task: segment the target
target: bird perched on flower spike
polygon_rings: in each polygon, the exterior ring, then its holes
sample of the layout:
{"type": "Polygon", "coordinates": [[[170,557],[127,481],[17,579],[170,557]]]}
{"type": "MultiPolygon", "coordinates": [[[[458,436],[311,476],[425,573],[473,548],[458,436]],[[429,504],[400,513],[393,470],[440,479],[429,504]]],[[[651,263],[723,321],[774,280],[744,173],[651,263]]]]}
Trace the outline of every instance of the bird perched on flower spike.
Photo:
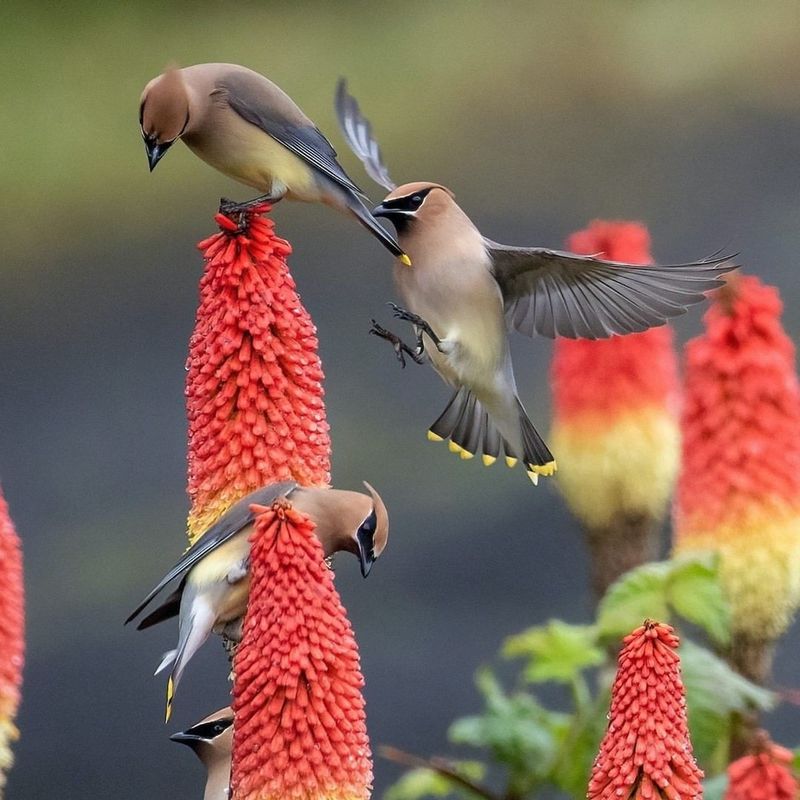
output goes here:
{"type": "Polygon", "coordinates": [[[180,139],[199,157],[226,175],[265,194],[239,208],[266,201],[274,204],[284,197],[307,202],[321,202],[353,216],[394,255],[405,261],[409,260],[392,235],[377,222],[362,199],[364,195],[339,164],[335,150],[327,139],[286,93],[265,77],[243,66],[218,62],[168,70],[148,83],[141,95],[139,121],[151,172],[175,141],[180,139]]]}
{"type": "Polygon", "coordinates": [[[343,549],[357,555],[365,578],[384,549],[388,538],[388,516],[381,498],[370,485],[365,483],[369,494],[332,489],[298,487],[296,483],[286,482],[268,486],[250,494],[235,504],[191,546],[126,620],[126,624],[138,616],[169,583],[184,575],[181,583],[165,602],[142,621],[138,628],[143,629],[179,615],[179,636],[177,648],[165,654],[155,674],[172,666],[167,691],[166,720],[170,718],[174,694],[188,662],[213,631],[224,635],[235,642],[241,640],[241,623],[246,610],[250,586],[249,562],[251,537],[258,514],[275,504],[291,506],[310,517],[326,558],[343,549]]]}
{"type": "Polygon", "coordinates": [[[445,410],[429,429],[429,439],[450,439],[450,449],[468,459],[479,452],[488,466],[504,453],[509,467],[521,459],[532,481],[556,471],[556,460],[528,417],[517,393],[508,341],[508,330],[512,328],[526,335],[593,339],[644,331],[682,313],[705,298],[705,292],[720,286],[720,275],[735,268],[726,255],[673,266],[638,266],[541,248],[508,246],[486,239],[457,204],[450,189],[433,182],[416,182],[398,186],[391,180],[370,125],[341,80],[336,97],[336,113],[349,146],[362,161],[368,174],[390,192],[372,214],[392,220],[401,246],[411,259],[411,267],[396,262],[393,279],[406,308],[395,307],[395,316],[413,323],[418,338],[414,350],[381,326],[374,325],[372,332],[392,342],[402,362],[404,353],[420,363],[425,352],[435,370],[455,391],[445,410]]]}

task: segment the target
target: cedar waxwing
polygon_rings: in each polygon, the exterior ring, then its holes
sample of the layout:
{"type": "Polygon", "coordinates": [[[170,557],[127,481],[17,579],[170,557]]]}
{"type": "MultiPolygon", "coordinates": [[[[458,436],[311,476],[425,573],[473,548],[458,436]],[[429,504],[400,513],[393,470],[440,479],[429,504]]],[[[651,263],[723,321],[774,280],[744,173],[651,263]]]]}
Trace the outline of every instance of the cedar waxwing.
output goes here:
{"type": "Polygon", "coordinates": [[[155,674],[172,665],[167,691],[166,720],[170,718],[174,694],[188,662],[213,631],[234,640],[241,639],[241,623],[246,609],[249,590],[249,563],[250,537],[259,508],[284,501],[311,518],[326,557],[342,550],[356,554],[360,562],[362,576],[367,577],[374,563],[384,550],[388,537],[388,513],[378,493],[365,482],[369,494],[328,488],[299,487],[295,482],[285,482],[267,486],[248,495],[235,504],[193,544],[126,620],[127,624],[141,613],[168,583],[182,575],[181,583],[162,605],[139,623],[139,630],[179,615],[179,636],[177,648],[165,654],[155,674]]]}
{"type": "Polygon", "coordinates": [[[207,779],[204,800],[230,800],[231,759],[232,753],[234,716],[231,707],[225,707],[210,715],[185,731],[176,733],[169,737],[172,741],[186,745],[191,748],[207,769],[207,779]]]}
{"type": "Polygon", "coordinates": [[[450,439],[449,448],[467,459],[480,451],[485,465],[491,465],[503,452],[510,467],[521,458],[533,483],[556,470],[554,458],[527,415],[517,393],[508,343],[508,331],[511,327],[526,335],[595,339],[647,330],[685,312],[689,306],[703,301],[705,292],[722,286],[721,274],[736,268],[725,256],[671,266],[637,266],[540,248],[512,247],[484,238],[445,186],[429,182],[417,182],[398,187],[391,181],[369,123],[362,115],[357,103],[340,80],[336,98],[337,117],[348,144],[364,164],[367,174],[391,192],[372,214],[392,220],[402,247],[412,260],[411,266],[394,264],[395,286],[407,308],[395,307],[395,316],[413,323],[418,341],[414,350],[373,321],[372,332],[392,342],[403,366],[405,352],[419,363],[426,352],[436,372],[456,390],[444,412],[431,426],[427,436],[432,440],[450,439]]]}
{"type": "MultiPolygon", "coordinates": [[[[176,140],[180,138],[199,157],[226,175],[263,193],[258,199],[275,203],[284,197],[309,202],[321,202],[353,215],[395,256],[408,260],[393,236],[376,221],[362,200],[363,194],[341,167],[331,144],[287,94],[265,77],[247,68],[234,64],[210,63],[169,70],[150,81],[144,89],[140,103],[140,124],[151,172],[176,140]]],[[[232,207],[241,209],[255,202],[251,202],[232,207]]]]}

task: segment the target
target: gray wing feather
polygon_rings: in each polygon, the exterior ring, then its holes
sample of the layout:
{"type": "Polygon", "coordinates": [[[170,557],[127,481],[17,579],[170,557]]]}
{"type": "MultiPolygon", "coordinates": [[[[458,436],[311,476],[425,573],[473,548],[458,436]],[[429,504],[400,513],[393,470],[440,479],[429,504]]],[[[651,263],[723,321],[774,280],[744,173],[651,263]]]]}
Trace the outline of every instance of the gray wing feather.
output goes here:
{"type": "Polygon", "coordinates": [[[200,560],[229,539],[253,521],[254,516],[250,509],[251,504],[269,505],[279,498],[288,496],[298,485],[294,482],[281,482],[264,487],[248,495],[236,503],[189,548],[180,559],[151,591],[125,621],[126,625],[142,612],[167,584],[196,565],[200,560]]]}
{"type": "Polygon", "coordinates": [[[273,98],[270,93],[271,86],[259,80],[260,76],[254,76],[244,73],[233,73],[218,80],[217,89],[223,90],[225,99],[232,110],[248,122],[255,125],[324,175],[348,191],[363,194],[357,185],[352,181],[338,162],[336,151],[324,135],[309,120],[307,124],[297,124],[273,109],[273,98]]]}
{"type": "Polygon", "coordinates": [[[671,265],[633,265],[540,248],[518,248],[484,240],[492,262],[493,273],[502,291],[508,325],[529,336],[539,336],[596,339],[646,330],[686,312],[689,307],[704,300],[706,292],[720,287],[723,283],[721,276],[739,266],[729,261],[736,256],[715,256],[702,261],[671,265]]]}
{"type": "Polygon", "coordinates": [[[335,110],[340,127],[348,145],[353,152],[361,161],[367,174],[377,183],[390,191],[397,187],[392,180],[383,159],[380,147],[373,135],[371,123],[361,112],[358,102],[348,91],[346,80],[343,78],[338,81],[335,102],[335,110]]]}

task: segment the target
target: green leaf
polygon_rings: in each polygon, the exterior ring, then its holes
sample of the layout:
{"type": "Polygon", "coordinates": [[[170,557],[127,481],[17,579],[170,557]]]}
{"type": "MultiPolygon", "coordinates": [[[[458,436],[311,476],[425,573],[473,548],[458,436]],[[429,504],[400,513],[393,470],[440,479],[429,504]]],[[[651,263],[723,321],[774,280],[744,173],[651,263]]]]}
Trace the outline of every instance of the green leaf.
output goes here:
{"type": "Polygon", "coordinates": [[[724,768],[727,758],[727,748],[731,731],[731,714],[751,709],[768,710],[774,706],[776,699],[773,693],[755,685],[736,673],[722,660],[706,649],[684,638],[679,650],[681,659],[683,680],[686,690],[689,724],[695,755],[709,773],[714,774],[724,768]]]}
{"type": "Polygon", "coordinates": [[[666,587],[671,567],[670,562],[655,562],[642,565],[624,574],[612,585],[599,603],[597,623],[602,636],[617,639],[626,635],[639,626],[648,618],[665,622],[669,617],[666,593],[666,587]]]}
{"type": "Polygon", "coordinates": [[[730,609],[719,580],[719,557],[710,553],[674,560],[667,585],[667,599],[679,615],[703,628],[715,643],[724,646],[730,642],[730,609]]]}
{"type": "Polygon", "coordinates": [[[548,775],[557,752],[557,733],[570,723],[567,715],[551,712],[539,705],[533,696],[522,691],[507,696],[490,669],[482,669],[477,676],[478,687],[484,697],[486,707],[483,713],[457,720],[451,725],[448,735],[453,743],[488,749],[495,760],[509,770],[509,784],[518,794],[525,794],[548,775]]]}
{"type": "Polygon", "coordinates": [[[593,626],[573,625],[557,620],[551,620],[547,625],[534,627],[520,634],[506,639],[502,654],[507,657],[525,656],[530,660],[522,673],[528,681],[536,683],[547,681],[570,683],[586,668],[602,664],[605,660],[605,652],[597,646],[597,630],[593,626]]]}
{"type": "Polygon", "coordinates": [[[557,787],[577,800],[585,800],[587,785],[592,765],[597,754],[601,740],[607,727],[608,722],[604,714],[590,714],[579,724],[575,719],[566,731],[560,746],[561,757],[557,761],[551,773],[551,779],[557,787]]]}
{"type": "MultiPolygon", "coordinates": [[[[425,768],[415,768],[405,773],[400,779],[387,789],[384,795],[385,800],[419,800],[424,797],[440,798],[457,793],[473,796],[466,788],[447,777],[431,769],[425,768]]],[[[451,762],[453,770],[471,781],[478,781],[484,778],[486,770],[485,765],[472,761],[451,762]]]]}

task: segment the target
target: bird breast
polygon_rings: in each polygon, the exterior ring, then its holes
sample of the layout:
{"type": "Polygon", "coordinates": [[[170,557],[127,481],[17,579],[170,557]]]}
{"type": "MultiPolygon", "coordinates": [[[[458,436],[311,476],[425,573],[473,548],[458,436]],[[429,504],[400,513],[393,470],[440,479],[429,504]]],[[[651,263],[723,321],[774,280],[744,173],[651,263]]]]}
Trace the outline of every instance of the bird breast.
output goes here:
{"type": "Polygon", "coordinates": [[[476,259],[430,260],[412,256],[412,267],[397,266],[394,273],[397,290],[407,309],[425,319],[441,339],[446,341],[446,352],[440,353],[426,338],[426,349],[435,368],[448,383],[476,388],[484,384],[493,385],[502,370],[508,345],[500,290],[485,264],[476,259]]]}
{"type": "Polygon", "coordinates": [[[217,108],[200,129],[184,136],[184,141],[195,154],[224,174],[263,193],[279,197],[288,194],[300,199],[312,201],[318,199],[319,193],[311,168],[301,159],[259,128],[240,117],[229,107],[217,108]]]}

